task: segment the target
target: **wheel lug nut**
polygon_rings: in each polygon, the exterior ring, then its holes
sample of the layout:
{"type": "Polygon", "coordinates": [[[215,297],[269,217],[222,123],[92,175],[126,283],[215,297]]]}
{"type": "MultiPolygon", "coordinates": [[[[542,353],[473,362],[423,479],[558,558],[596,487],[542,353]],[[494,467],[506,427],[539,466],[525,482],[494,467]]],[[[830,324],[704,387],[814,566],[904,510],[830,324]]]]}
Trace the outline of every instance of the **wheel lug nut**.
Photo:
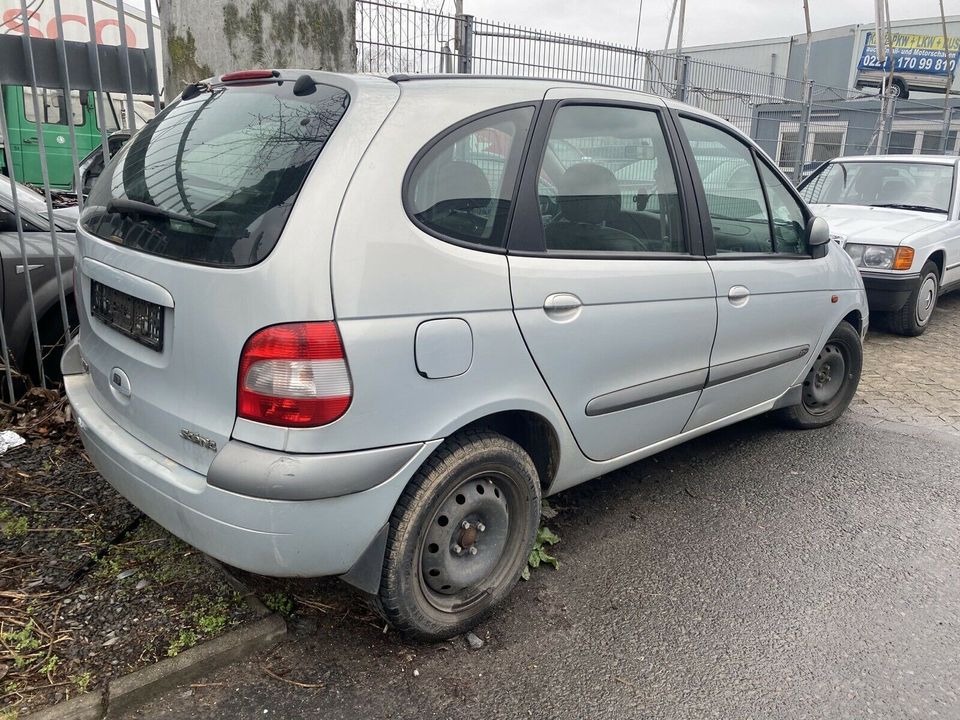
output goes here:
{"type": "Polygon", "coordinates": [[[485,532],[485,525],[482,523],[478,523],[477,526],[478,531],[482,533],[483,532],[485,532]]]}
{"type": "Polygon", "coordinates": [[[478,552],[476,546],[472,546],[469,550],[470,555],[476,555],[478,552]]]}
{"type": "Polygon", "coordinates": [[[461,524],[461,527],[465,530],[466,530],[470,529],[471,525],[468,521],[464,520],[461,524]]]}
{"type": "Polygon", "coordinates": [[[458,555],[462,554],[463,550],[463,549],[459,544],[455,544],[453,547],[453,552],[458,555]]]}

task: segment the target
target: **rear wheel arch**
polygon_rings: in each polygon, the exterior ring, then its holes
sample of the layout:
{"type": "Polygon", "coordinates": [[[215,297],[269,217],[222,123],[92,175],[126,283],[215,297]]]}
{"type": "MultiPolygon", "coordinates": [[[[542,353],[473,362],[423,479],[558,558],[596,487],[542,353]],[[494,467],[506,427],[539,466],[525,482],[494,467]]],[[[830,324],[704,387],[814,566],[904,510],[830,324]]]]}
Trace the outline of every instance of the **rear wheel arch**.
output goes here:
{"type": "Polygon", "coordinates": [[[486,429],[496,432],[516,442],[531,457],[537,470],[543,492],[547,494],[556,475],[560,459],[560,445],[559,436],[550,421],[537,413],[525,410],[510,410],[493,413],[472,421],[454,432],[462,432],[467,430],[486,429]]]}

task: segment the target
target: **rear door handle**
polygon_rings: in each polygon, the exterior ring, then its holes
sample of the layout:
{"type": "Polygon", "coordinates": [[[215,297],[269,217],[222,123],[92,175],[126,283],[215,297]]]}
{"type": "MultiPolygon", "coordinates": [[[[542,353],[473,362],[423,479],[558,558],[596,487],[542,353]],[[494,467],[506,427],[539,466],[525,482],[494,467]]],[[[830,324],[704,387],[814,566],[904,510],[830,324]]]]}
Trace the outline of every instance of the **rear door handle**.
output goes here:
{"type": "Polygon", "coordinates": [[[736,307],[741,307],[746,304],[750,296],[750,290],[744,286],[738,285],[730,288],[727,296],[730,303],[736,307]]]}
{"type": "Polygon", "coordinates": [[[582,307],[582,302],[577,296],[570,293],[555,293],[546,298],[543,305],[543,309],[547,316],[556,321],[566,321],[571,320],[577,317],[582,307]]]}
{"type": "Polygon", "coordinates": [[[38,141],[37,137],[27,137],[22,139],[22,143],[25,144],[36,144],[39,142],[38,141]]]}

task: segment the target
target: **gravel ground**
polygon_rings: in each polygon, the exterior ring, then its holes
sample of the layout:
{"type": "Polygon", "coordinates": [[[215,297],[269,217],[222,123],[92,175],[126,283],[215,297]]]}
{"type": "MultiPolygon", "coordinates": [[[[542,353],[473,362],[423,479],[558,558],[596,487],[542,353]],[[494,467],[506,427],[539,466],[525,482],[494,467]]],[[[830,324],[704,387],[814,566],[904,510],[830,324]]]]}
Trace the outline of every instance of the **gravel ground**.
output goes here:
{"type": "Polygon", "coordinates": [[[144,518],[97,474],[88,461],[60,404],[20,428],[29,442],[0,456],[0,715],[5,720],[102,685],[105,681],[166,657],[254,616],[245,601],[201,555],[144,518]]]}

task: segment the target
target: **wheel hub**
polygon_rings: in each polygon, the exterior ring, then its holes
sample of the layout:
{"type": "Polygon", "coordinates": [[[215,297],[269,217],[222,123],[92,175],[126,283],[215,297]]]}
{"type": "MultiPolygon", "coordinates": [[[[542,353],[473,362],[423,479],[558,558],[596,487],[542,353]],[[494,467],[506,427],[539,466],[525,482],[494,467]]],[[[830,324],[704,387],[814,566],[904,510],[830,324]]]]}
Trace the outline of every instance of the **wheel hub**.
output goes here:
{"type": "Polygon", "coordinates": [[[821,352],[807,376],[803,384],[803,396],[804,404],[809,408],[821,408],[829,404],[840,392],[846,373],[846,363],[843,355],[835,344],[828,344],[821,352]]]}
{"type": "Polygon", "coordinates": [[[431,591],[446,596],[458,594],[469,588],[475,588],[491,575],[498,564],[506,546],[510,520],[506,495],[491,476],[469,479],[456,488],[442,503],[429,526],[423,545],[420,564],[423,581],[431,591]]]}
{"type": "Polygon", "coordinates": [[[936,303],[938,289],[936,277],[932,275],[928,275],[923,282],[918,295],[916,312],[917,322],[920,326],[924,326],[929,321],[936,303]]]}

